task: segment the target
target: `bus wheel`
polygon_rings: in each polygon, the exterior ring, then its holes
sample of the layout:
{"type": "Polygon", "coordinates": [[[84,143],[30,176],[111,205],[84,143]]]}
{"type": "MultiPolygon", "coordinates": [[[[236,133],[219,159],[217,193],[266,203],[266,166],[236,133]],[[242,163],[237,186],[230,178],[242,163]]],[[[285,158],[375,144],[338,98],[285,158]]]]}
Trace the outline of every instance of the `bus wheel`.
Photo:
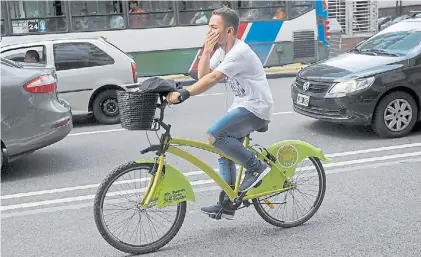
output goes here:
{"type": "Polygon", "coordinates": [[[104,91],[103,91],[96,96],[93,102],[93,114],[95,118],[99,123],[107,125],[120,123],[119,111],[118,109],[116,89],[109,89],[104,91]]]}

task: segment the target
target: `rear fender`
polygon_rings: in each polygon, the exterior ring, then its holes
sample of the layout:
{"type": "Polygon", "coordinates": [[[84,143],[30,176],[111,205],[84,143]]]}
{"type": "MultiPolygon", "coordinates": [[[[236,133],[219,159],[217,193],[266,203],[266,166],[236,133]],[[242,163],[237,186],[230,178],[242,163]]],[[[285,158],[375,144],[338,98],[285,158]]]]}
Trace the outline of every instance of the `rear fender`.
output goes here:
{"type": "MultiPolygon", "coordinates": [[[[324,154],[322,150],[308,143],[298,140],[284,140],[271,145],[266,149],[276,159],[275,163],[277,167],[272,169],[263,179],[261,184],[257,188],[253,188],[248,191],[247,195],[259,194],[265,192],[278,190],[283,188],[285,180],[293,176],[298,165],[305,159],[311,157],[316,157],[322,161],[330,161],[324,154]],[[285,172],[285,176],[281,174],[285,172]]],[[[264,159],[261,155],[258,159],[264,159]]],[[[267,153],[263,152],[264,156],[267,153]]]]}
{"type": "MultiPolygon", "coordinates": [[[[163,170],[161,174],[161,178],[154,191],[151,199],[157,198],[156,206],[159,208],[163,208],[170,205],[174,205],[184,201],[195,201],[195,195],[192,186],[185,176],[177,169],[173,166],[167,163],[164,163],[163,170]]],[[[155,163],[155,160],[137,160],[136,163],[155,163]]]]}
{"type": "Polygon", "coordinates": [[[272,145],[267,148],[268,152],[274,156],[276,160],[276,164],[286,172],[287,177],[292,176],[295,170],[300,163],[305,159],[311,157],[315,157],[326,162],[331,160],[325,156],[321,148],[318,148],[306,142],[298,140],[285,140],[276,143],[272,145]]]}

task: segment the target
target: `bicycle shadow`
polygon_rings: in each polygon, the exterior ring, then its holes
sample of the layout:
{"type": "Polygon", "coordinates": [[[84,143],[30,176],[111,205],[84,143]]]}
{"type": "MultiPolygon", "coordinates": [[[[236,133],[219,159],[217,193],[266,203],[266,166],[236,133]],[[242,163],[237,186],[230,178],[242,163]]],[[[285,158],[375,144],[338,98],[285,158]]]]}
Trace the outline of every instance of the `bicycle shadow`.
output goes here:
{"type": "MultiPolygon", "coordinates": [[[[232,249],[236,245],[240,247],[247,245],[247,248],[255,248],[255,250],[268,247],[274,239],[278,240],[282,240],[286,237],[290,237],[292,230],[294,235],[299,234],[303,235],[308,230],[314,230],[323,225],[318,222],[309,222],[293,229],[295,230],[276,227],[269,224],[258,222],[253,224],[245,223],[242,227],[238,222],[228,225],[227,221],[213,227],[200,230],[194,234],[189,234],[186,236],[178,234],[178,238],[176,238],[167,245],[155,252],[147,256],[196,256],[201,254],[201,249],[205,249],[207,254],[218,256],[221,249],[226,248],[232,249]],[[268,245],[256,245],[256,237],[258,237],[260,242],[267,242],[268,245]],[[245,238],[244,235],[253,235],[245,238]],[[219,246],[217,250],[216,246],[219,246]]],[[[141,256],[143,255],[124,255],[128,257],[141,256]]],[[[241,256],[241,252],[237,252],[237,256],[241,256]]],[[[229,253],[225,253],[224,256],[230,256],[229,253]]],[[[245,219],[239,222],[246,222],[245,219]]]]}

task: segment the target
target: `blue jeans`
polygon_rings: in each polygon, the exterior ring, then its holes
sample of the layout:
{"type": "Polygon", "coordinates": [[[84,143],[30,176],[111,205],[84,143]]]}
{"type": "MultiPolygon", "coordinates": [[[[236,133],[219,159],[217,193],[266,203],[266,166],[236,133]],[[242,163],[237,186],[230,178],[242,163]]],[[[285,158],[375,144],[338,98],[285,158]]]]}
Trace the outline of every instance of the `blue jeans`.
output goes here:
{"type": "MultiPolygon", "coordinates": [[[[258,160],[255,154],[246,149],[243,145],[244,138],[249,134],[269,124],[269,121],[261,119],[246,109],[241,107],[233,110],[226,114],[214,123],[206,132],[215,138],[213,145],[216,148],[220,150],[225,154],[236,160],[244,166],[246,170],[252,169],[259,164],[258,160]]],[[[224,157],[218,158],[219,166],[219,171],[221,176],[229,185],[234,186],[236,178],[236,167],[234,162],[224,157]]]]}

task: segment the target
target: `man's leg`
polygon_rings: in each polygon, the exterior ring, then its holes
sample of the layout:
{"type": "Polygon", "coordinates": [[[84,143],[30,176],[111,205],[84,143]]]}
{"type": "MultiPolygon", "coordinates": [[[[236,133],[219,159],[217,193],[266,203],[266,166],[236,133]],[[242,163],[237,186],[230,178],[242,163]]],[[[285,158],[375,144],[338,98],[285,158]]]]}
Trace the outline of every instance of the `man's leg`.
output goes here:
{"type": "MultiPolygon", "coordinates": [[[[236,173],[237,169],[235,163],[232,161],[224,157],[220,156],[218,156],[218,164],[220,176],[224,179],[227,184],[234,188],[236,180],[236,173]]],[[[216,214],[222,211],[222,217],[232,220],[234,217],[234,213],[236,212],[222,210],[222,208],[219,202],[218,202],[214,205],[206,206],[201,209],[203,213],[210,214],[216,214]]],[[[238,141],[243,142],[244,138],[240,138],[238,141]]]]}
{"type": "Polygon", "coordinates": [[[259,118],[244,108],[236,108],[229,113],[218,120],[216,124],[208,130],[209,136],[209,141],[217,148],[229,156],[235,159],[246,168],[245,177],[240,186],[239,191],[246,191],[253,187],[258,182],[270,171],[270,167],[263,162],[258,160],[256,155],[245,148],[241,142],[235,139],[243,137],[268,124],[269,122],[259,118]]]}
{"type": "MultiPolygon", "coordinates": [[[[244,108],[237,108],[226,114],[213,125],[208,131],[208,137],[211,144],[212,144],[226,154],[237,160],[247,169],[245,178],[240,186],[240,191],[248,190],[250,188],[264,176],[270,170],[268,166],[262,162],[258,160],[256,156],[245,148],[239,138],[243,138],[254,131],[268,124],[268,122],[259,118],[244,108]]],[[[202,211],[206,212],[208,209],[205,207],[202,211]]]]}
{"type": "MultiPolygon", "coordinates": [[[[234,185],[235,181],[235,176],[236,172],[236,168],[235,163],[228,159],[224,157],[219,156],[218,160],[218,164],[220,176],[224,179],[227,184],[231,186],[234,185]],[[233,178],[234,175],[234,180],[233,178]]],[[[206,213],[207,214],[217,214],[221,212],[221,216],[227,219],[233,220],[234,216],[234,212],[233,211],[229,211],[223,210],[218,200],[215,205],[205,206],[201,208],[202,212],[206,213]]]]}

